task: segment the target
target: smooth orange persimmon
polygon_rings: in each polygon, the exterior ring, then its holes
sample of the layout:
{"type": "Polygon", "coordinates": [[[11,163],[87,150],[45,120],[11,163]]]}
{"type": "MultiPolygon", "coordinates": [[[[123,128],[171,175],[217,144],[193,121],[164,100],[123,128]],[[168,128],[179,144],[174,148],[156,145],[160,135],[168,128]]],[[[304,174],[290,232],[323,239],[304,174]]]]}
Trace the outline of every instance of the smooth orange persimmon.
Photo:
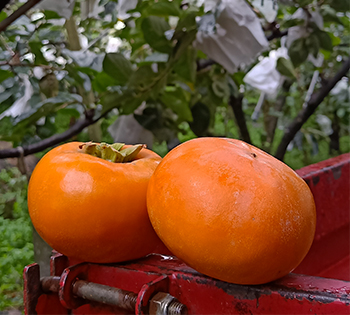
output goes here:
{"type": "Polygon", "coordinates": [[[150,220],[156,232],[171,252],[190,266],[203,274],[228,282],[240,284],[259,284],[266,283],[286,275],[300,263],[308,252],[314,237],[316,222],[315,204],[308,186],[294,171],[285,164],[259,149],[242,141],[224,138],[198,138],[181,144],[166,155],[152,176],[148,186],[147,203],[150,220]]]}
{"type": "MultiPolygon", "coordinates": [[[[60,146],[50,151],[40,160],[31,177],[28,190],[28,206],[31,219],[36,230],[46,242],[56,250],[70,257],[85,261],[102,263],[117,262],[138,258],[160,249],[162,244],[151,226],[146,209],[146,193],[149,180],[161,159],[156,153],[144,148],[140,152],[136,151],[128,157],[132,160],[126,163],[114,163],[109,160],[116,154],[120,157],[119,153],[105,145],[101,145],[108,151],[101,151],[105,159],[96,156],[95,147],[100,145],[90,143],[85,146],[77,142],[72,142],[60,146]]],[[[119,152],[123,153],[131,146],[124,146],[119,152]]]]}

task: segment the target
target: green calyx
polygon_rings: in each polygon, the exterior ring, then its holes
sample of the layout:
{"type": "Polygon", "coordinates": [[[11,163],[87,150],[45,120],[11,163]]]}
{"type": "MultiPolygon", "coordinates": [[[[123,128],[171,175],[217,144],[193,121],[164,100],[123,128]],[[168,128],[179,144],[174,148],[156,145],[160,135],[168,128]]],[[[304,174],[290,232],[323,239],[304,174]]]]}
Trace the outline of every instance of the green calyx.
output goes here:
{"type": "Polygon", "coordinates": [[[88,142],[88,143],[81,144],[79,148],[83,150],[84,153],[115,163],[124,163],[128,162],[133,161],[141,150],[147,146],[143,144],[132,145],[134,146],[123,149],[125,143],[116,143],[112,144],[88,142]]]}

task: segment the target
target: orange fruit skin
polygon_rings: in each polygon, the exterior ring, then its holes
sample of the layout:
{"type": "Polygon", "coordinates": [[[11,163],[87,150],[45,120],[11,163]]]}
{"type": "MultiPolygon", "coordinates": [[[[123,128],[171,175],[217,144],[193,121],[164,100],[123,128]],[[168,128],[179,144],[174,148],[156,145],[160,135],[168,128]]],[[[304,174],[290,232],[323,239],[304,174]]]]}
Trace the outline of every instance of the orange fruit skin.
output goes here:
{"type": "Polygon", "coordinates": [[[225,281],[238,284],[260,284],[269,282],[288,274],[301,262],[307,253],[313,240],[316,226],[316,215],[314,199],[306,183],[289,167],[277,159],[255,147],[238,140],[222,138],[197,138],[181,144],[166,155],[151,178],[148,189],[147,198],[148,211],[152,225],[159,236],[172,253],[196,270],[206,275],[225,281]]]}
{"type": "Polygon", "coordinates": [[[151,176],[161,160],[158,154],[143,148],[134,161],[127,163],[114,163],[83,153],[79,146],[80,142],[71,142],[55,148],[47,153],[38,163],[31,177],[28,189],[28,208],[31,219],[36,230],[49,245],[66,256],[89,262],[104,263],[123,261],[138,258],[164,247],[151,226],[146,209],[146,195],[148,183],[151,176]]]}

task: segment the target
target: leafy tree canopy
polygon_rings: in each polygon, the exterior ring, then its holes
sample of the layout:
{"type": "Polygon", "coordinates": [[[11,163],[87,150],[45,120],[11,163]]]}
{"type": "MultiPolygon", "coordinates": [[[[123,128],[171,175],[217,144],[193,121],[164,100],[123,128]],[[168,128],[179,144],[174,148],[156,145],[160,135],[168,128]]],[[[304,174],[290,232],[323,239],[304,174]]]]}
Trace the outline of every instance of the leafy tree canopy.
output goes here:
{"type": "Polygon", "coordinates": [[[282,159],[286,151],[294,146],[308,154],[316,154],[325,142],[331,152],[338,154],[344,138],[348,141],[349,127],[349,94],[347,76],[349,68],[349,0],[343,0],[234,0],[188,0],[124,0],[30,1],[19,1],[7,6],[0,15],[0,140],[13,142],[14,149],[0,151],[0,157],[19,156],[38,152],[77,136],[79,140],[113,141],[113,122],[124,115],[133,115],[138,124],[151,131],[157,143],[172,145],[195,136],[226,136],[239,138],[258,146],[282,159]],[[26,4],[29,8],[10,25],[11,14],[16,15],[26,4]]]}

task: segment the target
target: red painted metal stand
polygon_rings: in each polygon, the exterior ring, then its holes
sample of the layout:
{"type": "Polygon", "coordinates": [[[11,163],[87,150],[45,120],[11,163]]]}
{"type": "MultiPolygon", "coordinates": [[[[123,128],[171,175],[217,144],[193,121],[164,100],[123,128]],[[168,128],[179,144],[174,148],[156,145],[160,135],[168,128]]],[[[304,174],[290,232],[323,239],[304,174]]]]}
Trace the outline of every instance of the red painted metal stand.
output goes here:
{"type": "Polygon", "coordinates": [[[253,286],[246,286],[231,284],[202,275],[180,261],[176,257],[157,255],[152,255],[136,261],[118,264],[103,264],[77,263],[58,253],[51,256],[51,277],[40,278],[39,267],[36,263],[24,268],[24,292],[25,314],[150,314],[154,315],[199,314],[350,314],[350,271],[349,256],[350,244],[349,221],[350,199],[350,154],[345,154],[304,168],[297,171],[309,185],[315,197],[317,212],[317,228],[314,242],[307,256],[293,273],[269,284],[253,286]]]}

